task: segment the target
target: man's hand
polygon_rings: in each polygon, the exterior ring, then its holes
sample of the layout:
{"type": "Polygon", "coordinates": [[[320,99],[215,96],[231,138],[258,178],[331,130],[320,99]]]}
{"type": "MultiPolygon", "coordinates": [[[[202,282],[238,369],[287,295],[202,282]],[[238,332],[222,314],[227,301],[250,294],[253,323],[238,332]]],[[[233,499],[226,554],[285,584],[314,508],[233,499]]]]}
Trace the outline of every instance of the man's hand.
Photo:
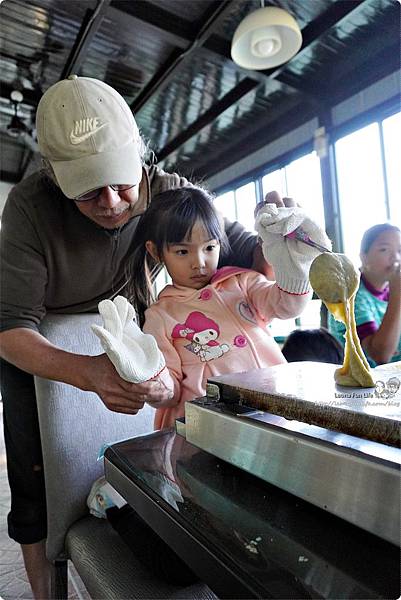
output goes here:
{"type": "Polygon", "coordinates": [[[113,411],[128,414],[136,414],[143,406],[145,401],[159,406],[163,403],[172,404],[173,392],[174,387],[167,369],[163,370],[159,377],[141,384],[129,383],[121,378],[108,358],[106,354],[95,356],[71,353],[55,346],[42,336],[39,332],[23,328],[11,329],[0,334],[0,351],[3,358],[23,370],[34,375],[48,379],[62,382],[86,391],[94,392],[99,396],[107,408],[113,411]]]}
{"type": "Polygon", "coordinates": [[[276,191],[271,191],[266,194],[264,200],[257,204],[254,210],[254,215],[255,220],[260,210],[267,204],[274,204],[278,207],[285,207],[300,206],[291,198],[287,197],[281,198],[280,194],[276,191]]]}
{"type": "Polygon", "coordinates": [[[92,329],[99,338],[102,346],[120,376],[126,381],[138,384],[157,376],[165,366],[165,360],[157,345],[155,338],[151,335],[143,333],[134,320],[135,312],[133,306],[123,296],[117,296],[114,301],[104,300],[99,303],[99,312],[103,317],[104,327],[92,324],[92,329]]]}
{"type": "Polygon", "coordinates": [[[300,228],[317,243],[330,249],[331,243],[322,228],[315,223],[300,208],[296,206],[292,199],[286,198],[285,203],[275,191],[266,195],[267,204],[263,203],[256,211],[256,220],[255,227],[262,242],[262,248],[265,259],[271,263],[274,269],[277,284],[282,290],[295,294],[306,294],[310,289],[308,276],[310,265],[315,257],[319,254],[318,250],[297,240],[290,239],[288,235],[298,228],[300,228]]]}
{"type": "Polygon", "coordinates": [[[152,380],[138,384],[130,383],[124,380],[120,377],[106,354],[101,354],[103,355],[87,357],[87,366],[85,374],[86,385],[81,388],[95,392],[101,399],[108,409],[117,412],[129,414],[135,414],[143,407],[145,402],[155,406],[166,405],[173,397],[172,387],[168,385],[164,377],[159,376],[152,380]]]}
{"type": "MultiPolygon", "coordinates": [[[[264,275],[269,280],[275,282],[276,278],[273,267],[265,258],[262,251],[262,241],[259,237],[259,243],[255,248],[253,255],[252,269],[264,275]]],[[[264,200],[256,205],[254,212],[254,217],[256,218],[258,213],[266,204],[271,203],[279,207],[287,207],[296,206],[295,201],[291,198],[288,197],[282,198],[277,191],[271,191],[266,194],[264,200]]]]}

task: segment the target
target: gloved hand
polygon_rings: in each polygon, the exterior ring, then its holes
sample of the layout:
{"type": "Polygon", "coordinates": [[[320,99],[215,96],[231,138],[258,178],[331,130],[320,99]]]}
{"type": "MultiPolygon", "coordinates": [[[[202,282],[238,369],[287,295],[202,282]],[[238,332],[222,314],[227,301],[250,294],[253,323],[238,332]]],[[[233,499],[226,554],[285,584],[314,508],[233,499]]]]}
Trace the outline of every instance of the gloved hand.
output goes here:
{"type": "Polygon", "coordinates": [[[297,240],[284,237],[299,227],[314,241],[330,250],[331,243],[323,230],[298,207],[278,207],[274,204],[266,204],[258,212],[255,223],[255,227],[262,242],[262,248],[265,259],[273,266],[278,286],[285,291],[296,294],[306,293],[310,289],[309,280],[309,267],[320,251],[297,240]]]}
{"type": "Polygon", "coordinates": [[[104,300],[99,303],[98,308],[103,319],[104,327],[92,324],[92,329],[99,338],[103,348],[122,379],[134,383],[142,383],[151,379],[161,372],[165,365],[164,357],[158,347],[155,339],[152,335],[143,333],[135,322],[135,311],[131,304],[123,296],[118,296],[113,300],[104,300]]]}

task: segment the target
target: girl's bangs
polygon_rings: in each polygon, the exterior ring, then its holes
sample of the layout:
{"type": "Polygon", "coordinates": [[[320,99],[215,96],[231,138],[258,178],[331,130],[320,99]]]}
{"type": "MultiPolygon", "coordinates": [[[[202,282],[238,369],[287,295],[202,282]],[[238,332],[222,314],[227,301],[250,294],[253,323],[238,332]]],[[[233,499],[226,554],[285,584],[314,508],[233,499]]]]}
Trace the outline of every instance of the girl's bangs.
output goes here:
{"type": "Polygon", "coordinates": [[[223,233],[219,220],[212,205],[203,201],[202,203],[189,199],[175,208],[175,211],[170,211],[164,224],[163,238],[163,246],[177,244],[186,240],[190,237],[194,225],[198,222],[202,223],[210,239],[214,239],[221,241],[223,233]]]}

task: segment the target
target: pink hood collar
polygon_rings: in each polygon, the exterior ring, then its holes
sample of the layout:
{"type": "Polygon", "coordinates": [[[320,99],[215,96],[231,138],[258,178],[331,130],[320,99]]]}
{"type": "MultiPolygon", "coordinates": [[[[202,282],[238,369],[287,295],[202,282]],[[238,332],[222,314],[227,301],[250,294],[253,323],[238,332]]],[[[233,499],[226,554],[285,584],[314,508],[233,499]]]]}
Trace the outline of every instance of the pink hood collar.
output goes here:
{"type": "MultiPolygon", "coordinates": [[[[158,299],[170,297],[180,298],[189,298],[194,297],[202,291],[182,286],[168,285],[159,293],[158,299]]],[[[209,286],[216,287],[216,285],[233,276],[245,272],[251,272],[251,270],[243,268],[227,266],[228,267],[223,267],[217,270],[210,282],[204,289],[209,286]]]]}

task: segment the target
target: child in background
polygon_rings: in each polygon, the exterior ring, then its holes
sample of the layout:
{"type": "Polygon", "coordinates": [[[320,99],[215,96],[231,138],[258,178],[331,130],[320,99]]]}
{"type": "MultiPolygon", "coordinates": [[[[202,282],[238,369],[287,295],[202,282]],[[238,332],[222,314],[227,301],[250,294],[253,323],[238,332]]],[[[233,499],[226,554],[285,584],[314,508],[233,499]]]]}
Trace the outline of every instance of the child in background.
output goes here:
{"type": "MultiPolygon", "coordinates": [[[[361,261],[361,281],[355,300],[355,320],[358,334],[362,347],[371,366],[401,360],[401,233],[399,227],[386,223],[373,226],[364,233],[361,243],[360,257],[361,261]]],[[[329,331],[344,345],[345,326],[329,315],[329,331]]]]}
{"type": "Polygon", "coordinates": [[[288,362],[303,361],[313,361],[330,363],[335,364],[343,364],[344,351],[342,346],[338,340],[326,329],[322,327],[318,329],[294,330],[288,335],[282,348],[282,353],[288,362]]]}
{"type": "MultiPolygon", "coordinates": [[[[220,252],[225,250],[227,244],[222,223],[213,205],[211,196],[204,189],[189,187],[165,192],[154,198],[150,206],[139,222],[134,241],[135,249],[130,267],[135,276],[131,278],[132,298],[144,332],[152,334],[164,356],[174,390],[174,399],[156,408],[155,429],[173,426],[176,418],[184,416],[185,401],[204,395],[207,378],[225,373],[249,371],[286,362],[277,344],[266,327],[274,318],[287,319],[299,315],[310,298],[308,274],[310,264],[318,252],[303,244],[292,240],[283,241],[283,236],[276,233],[269,236],[263,226],[259,227],[259,235],[268,239],[269,247],[267,261],[273,256],[272,264],[278,281],[282,282],[282,286],[249,269],[233,267],[218,268],[220,252]],[[153,261],[164,264],[172,280],[172,284],[165,287],[155,303],[151,304],[150,268],[153,261]],[[298,264],[291,263],[278,245],[284,243],[297,249],[296,257],[298,264]]],[[[313,224],[315,241],[329,243],[324,233],[313,224]]],[[[283,209],[291,214],[297,209],[283,209]]]]}

